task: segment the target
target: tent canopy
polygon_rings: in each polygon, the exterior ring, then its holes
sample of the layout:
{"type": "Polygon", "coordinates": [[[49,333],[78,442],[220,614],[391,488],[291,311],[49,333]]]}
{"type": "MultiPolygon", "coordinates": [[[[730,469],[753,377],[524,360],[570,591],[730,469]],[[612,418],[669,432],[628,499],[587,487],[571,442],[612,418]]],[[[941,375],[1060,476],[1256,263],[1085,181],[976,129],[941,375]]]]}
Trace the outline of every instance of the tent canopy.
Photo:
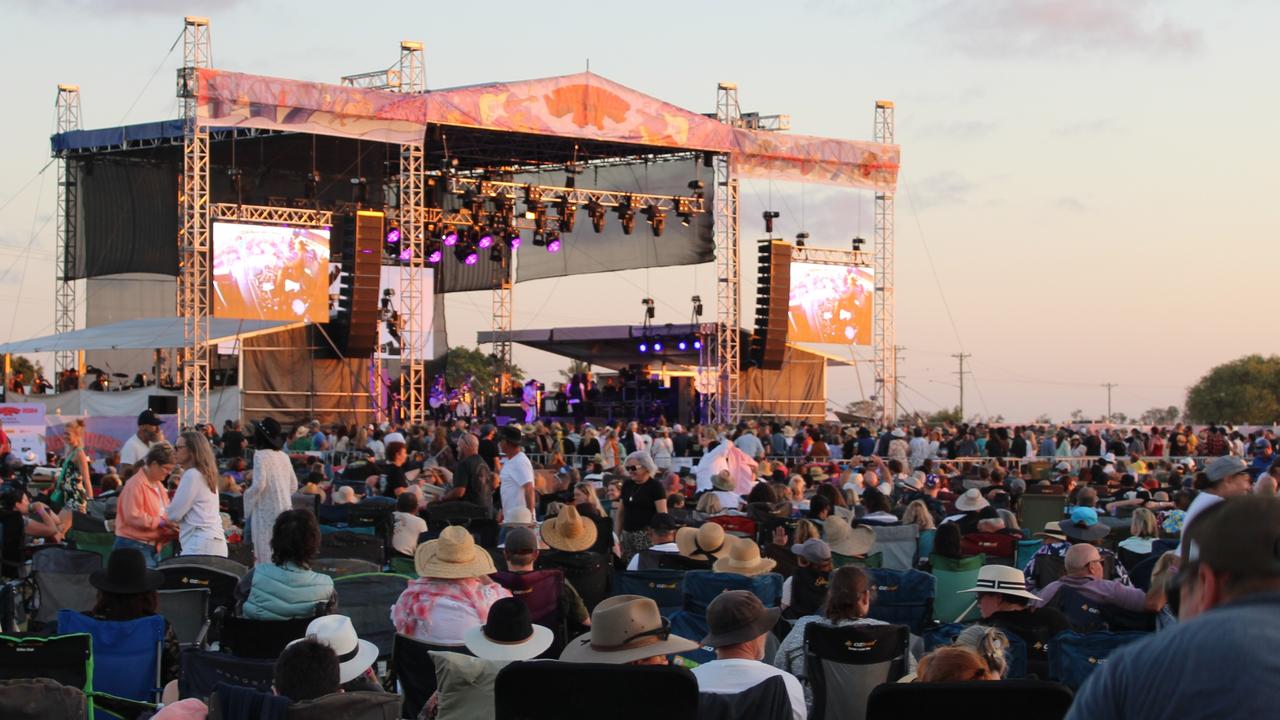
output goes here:
{"type": "MultiPolygon", "coordinates": [[[[185,343],[182,317],[136,319],[57,334],[0,344],[0,353],[6,354],[90,350],[122,350],[182,347],[185,343]]],[[[278,321],[245,320],[209,318],[209,344],[228,342],[299,326],[303,324],[278,321]]]]}

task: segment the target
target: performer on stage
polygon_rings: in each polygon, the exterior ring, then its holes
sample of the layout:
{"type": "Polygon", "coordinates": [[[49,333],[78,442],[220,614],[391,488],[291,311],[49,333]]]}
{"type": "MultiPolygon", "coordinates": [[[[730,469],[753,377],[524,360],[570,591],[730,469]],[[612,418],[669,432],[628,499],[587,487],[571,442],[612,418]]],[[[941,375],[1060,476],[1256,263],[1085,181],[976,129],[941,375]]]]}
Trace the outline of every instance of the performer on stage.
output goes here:
{"type": "Polygon", "coordinates": [[[580,424],[585,420],[588,410],[588,401],[592,388],[591,374],[589,372],[573,374],[566,392],[570,411],[576,423],[580,424]]]}
{"type": "Polygon", "coordinates": [[[429,392],[428,403],[437,421],[441,421],[447,418],[449,411],[449,393],[444,375],[438,375],[435,379],[429,392]]]}
{"type": "Polygon", "coordinates": [[[533,423],[538,417],[541,404],[541,384],[535,379],[531,379],[524,384],[523,389],[521,403],[521,407],[525,415],[525,423],[533,423]]]}

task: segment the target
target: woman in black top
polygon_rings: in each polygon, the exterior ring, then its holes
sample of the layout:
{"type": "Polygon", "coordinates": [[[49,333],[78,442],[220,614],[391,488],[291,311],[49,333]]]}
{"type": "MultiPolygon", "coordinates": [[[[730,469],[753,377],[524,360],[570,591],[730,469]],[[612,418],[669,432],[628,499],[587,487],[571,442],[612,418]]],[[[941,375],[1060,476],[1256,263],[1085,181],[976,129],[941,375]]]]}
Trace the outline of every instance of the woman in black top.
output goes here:
{"type": "Polygon", "coordinates": [[[654,514],[668,512],[665,488],[654,477],[658,469],[650,454],[645,451],[636,451],[627,456],[623,465],[627,478],[622,485],[621,502],[615,521],[615,528],[619,536],[623,563],[629,562],[631,556],[649,547],[650,541],[645,531],[654,514]]]}
{"type": "Polygon", "coordinates": [[[396,497],[408,487],[407,477],[403,467],[407,459],[407,446],[399,441],[389,443],[386,447],[386,454],[387,462],[381,470],[386,477],[386,481],[382,494],[388,497],[396,497]]]}

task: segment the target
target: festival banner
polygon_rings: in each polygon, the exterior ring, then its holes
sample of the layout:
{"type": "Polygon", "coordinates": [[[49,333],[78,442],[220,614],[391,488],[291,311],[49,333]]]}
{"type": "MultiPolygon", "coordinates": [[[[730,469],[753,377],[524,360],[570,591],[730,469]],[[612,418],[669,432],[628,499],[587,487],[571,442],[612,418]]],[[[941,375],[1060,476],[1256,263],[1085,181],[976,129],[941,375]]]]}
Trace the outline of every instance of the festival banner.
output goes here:
{"type": "Polygon", "coordinates": [[[44,464],[46,456],[44,405],[35,403],[0,403],[0,418],[3,422],[3,428],[10,441],[11,453],[21,460],[29,453],[33,454],[36,464],[44,464]]]}
{"type": "MultiPolygon", "coordinates": [[[[84,419],[85,423],[84,450],[99,469],[112,456],[118,454],[129,437],[137,434],[137,416],[46,416],[45,441],[50,452],[61,455],[65,450],[65,426],[74,419],[84,419]]],[[[164,439],[172,443],[179,434],[178,415],[159,415],[163,423],[161,430],[164,439]]]]}

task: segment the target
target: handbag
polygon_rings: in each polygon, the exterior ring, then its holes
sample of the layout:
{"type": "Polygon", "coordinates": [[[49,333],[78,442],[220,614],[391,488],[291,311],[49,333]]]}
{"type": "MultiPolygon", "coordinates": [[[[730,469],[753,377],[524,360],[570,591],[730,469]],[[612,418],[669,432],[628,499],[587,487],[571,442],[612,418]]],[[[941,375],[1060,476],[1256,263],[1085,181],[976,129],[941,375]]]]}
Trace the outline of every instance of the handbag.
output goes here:
{"type": "Polygon", "coordinates": [[[60,512],[65,504],[64,481],[66,473],[71,461],[76,456],[74,451],[65,458],[59,471],[51,493],[49,497],[49,505],[54,512],[60,512]]]}

